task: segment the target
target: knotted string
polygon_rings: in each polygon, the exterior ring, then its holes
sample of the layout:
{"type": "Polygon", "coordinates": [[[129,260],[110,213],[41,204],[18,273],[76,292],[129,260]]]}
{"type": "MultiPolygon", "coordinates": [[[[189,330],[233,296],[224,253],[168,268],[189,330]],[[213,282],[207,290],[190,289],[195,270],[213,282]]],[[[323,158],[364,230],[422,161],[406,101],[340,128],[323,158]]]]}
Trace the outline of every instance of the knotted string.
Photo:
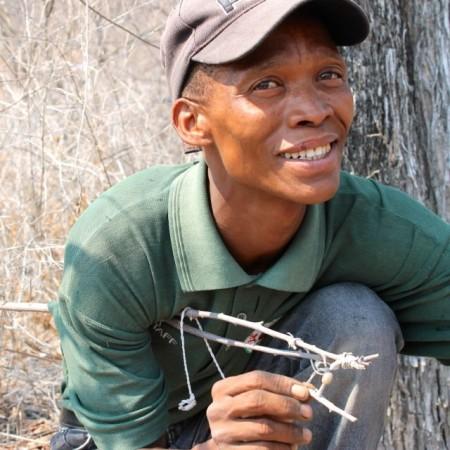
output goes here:
{"type": "MultiPolygon", "coordinates": [[[[178,405],[178,409],[182,411],[188,411],[192,409],[196,406],[197,402],[191,386],[190,377],[187,364],[187,359],[185,346],[184,329],[184,321],[186,313],[190,308],[185,308],[182,312],[180,319],[180,329],[183,363],[186,380],[188,388],[189,396],[188,398],[180,401],[178,405]]],[[[203,340],[214,363],[222,379],[224,379],[225,375],[220,366],[208,341],[204,336],[203,340]]],[[[203,328],[199,320],[196,317],[195,320],[197,326],[201,332],[204,332],[203,328]]]]}
{"type": "Polygon", "coordinates": [[[185,308],[182,312],[180,320],[180,333],[182,353],[184,370],[189,394],[188,398],[180,401],[178,405],[178,409],[182,411],[189,411],[195,407],[197,403],[195,396],[192,390],[188,368],[187,363],[186,352],[185,348],[184,327],[184,320],[186,312],[190,308],[185,308]]]}

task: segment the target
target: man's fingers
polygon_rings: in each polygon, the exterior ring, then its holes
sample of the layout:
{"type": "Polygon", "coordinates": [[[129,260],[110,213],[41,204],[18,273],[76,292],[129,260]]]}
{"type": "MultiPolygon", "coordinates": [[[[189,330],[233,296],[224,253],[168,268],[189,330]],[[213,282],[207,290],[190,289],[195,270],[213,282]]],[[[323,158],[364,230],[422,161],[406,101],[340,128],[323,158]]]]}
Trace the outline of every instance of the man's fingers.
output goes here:
{"type": "Polygon", "coordinates": [[[309,430],[300,425],[304,421],[312,418],[312,408],[305,403],[309,398],[309,390],[295,379],[280,375],[259,371],[254,371],[222,380],[213,385],[212,394],[213,400],[207,409],[207,415],[210,426],[212,438],[221,450],[226,448],[253,449],[275,449],[279,448],[292,450],[293,446],[298,447],[309,443],[312,436],[309,430]]]}
{"type": "Polygon", "coordinates": [[[212,432],[212,439],[220,444],[221,449],[223,444],[235,445],[239,443],[247,444],[256,441],[286,444],[290,446],[294,445],[298,446],[308,444],[312,438],[312,434],[310,430],[304,427],[299,422],[287,423],[278,422],[267,418],[255,418],[251,419],[243,419],[236,423],[232,430],[219,427],[212,432]]]}
{"type": "Polygon", "coordinates": [[[211,392],[213,400],[225,396],[235,396],[247,391],[256,390],[262,390],[293,397],[301,401],[306,401],[310,398],[308,389],[296,380],[285,376],[262,371],[253,371],[240,375],[229,377],[214,384],[211,392]]]}
{"type": "Polygon", "coordinates": [[[233,397],[229,405],[229,416],[236,418],[260,417],[264,416],[273,417],[280,421],[306,420],[310,420],[313,414],[311,406],[300,402],[289,396],[277,394],[262,390],[252,390],[233,397]]]}

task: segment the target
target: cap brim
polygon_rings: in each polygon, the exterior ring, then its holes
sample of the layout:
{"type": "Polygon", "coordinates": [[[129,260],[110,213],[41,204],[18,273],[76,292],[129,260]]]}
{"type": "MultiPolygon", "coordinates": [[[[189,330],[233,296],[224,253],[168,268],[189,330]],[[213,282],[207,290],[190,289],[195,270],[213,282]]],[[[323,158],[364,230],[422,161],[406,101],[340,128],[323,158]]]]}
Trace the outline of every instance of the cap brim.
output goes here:
{"type": "Polygon", "coordinates": [[[238,60],[251,52],[288,16],[301,6],[306,6],[323,21],[336,45],[343,46],[358,44],[366,38],[370,30],[368,18],[364,12],[357,4],[350,0],[299,0],[295,1],[275,0],[265,0],[265,1],[246,11],[223,30],[218,32],[217,36],[214,38],[192,57],[193,61],[208,64],[222,64],[238,60]]]}

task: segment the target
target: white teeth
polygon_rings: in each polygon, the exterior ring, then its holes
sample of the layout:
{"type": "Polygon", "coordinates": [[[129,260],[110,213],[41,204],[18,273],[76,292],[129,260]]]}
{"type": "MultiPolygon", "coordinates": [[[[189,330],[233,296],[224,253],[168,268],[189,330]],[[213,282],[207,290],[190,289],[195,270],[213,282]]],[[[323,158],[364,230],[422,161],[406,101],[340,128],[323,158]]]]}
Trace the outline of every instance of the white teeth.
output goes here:
{"type": "Polygon", "coordinates": [[[312,149],[308,149],[300,152],[294,153],[285,152],[280,155],[286,159],[312,160],[320,159],[327,155],[331,150],[331,144],[327,144],[327,145],[319,147],[312,149]]]}

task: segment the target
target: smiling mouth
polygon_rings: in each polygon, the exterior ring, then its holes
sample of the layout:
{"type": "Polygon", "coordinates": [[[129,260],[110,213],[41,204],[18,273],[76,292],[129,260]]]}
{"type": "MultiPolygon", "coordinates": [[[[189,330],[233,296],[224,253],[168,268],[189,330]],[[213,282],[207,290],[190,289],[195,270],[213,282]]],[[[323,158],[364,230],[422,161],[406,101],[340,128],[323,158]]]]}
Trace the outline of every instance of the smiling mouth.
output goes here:
{"type": "Polygon", "coordinates": [[[332,148],[332,144],[326,144],[328,145],[321,146],[315,147],[317,148],[306,149],[299,152],[289,152],[281,153],[279,156],[285,159],[290,160],[297,160],[312,161],[322,159],[326,157],[330,152],[332,148]]]}

